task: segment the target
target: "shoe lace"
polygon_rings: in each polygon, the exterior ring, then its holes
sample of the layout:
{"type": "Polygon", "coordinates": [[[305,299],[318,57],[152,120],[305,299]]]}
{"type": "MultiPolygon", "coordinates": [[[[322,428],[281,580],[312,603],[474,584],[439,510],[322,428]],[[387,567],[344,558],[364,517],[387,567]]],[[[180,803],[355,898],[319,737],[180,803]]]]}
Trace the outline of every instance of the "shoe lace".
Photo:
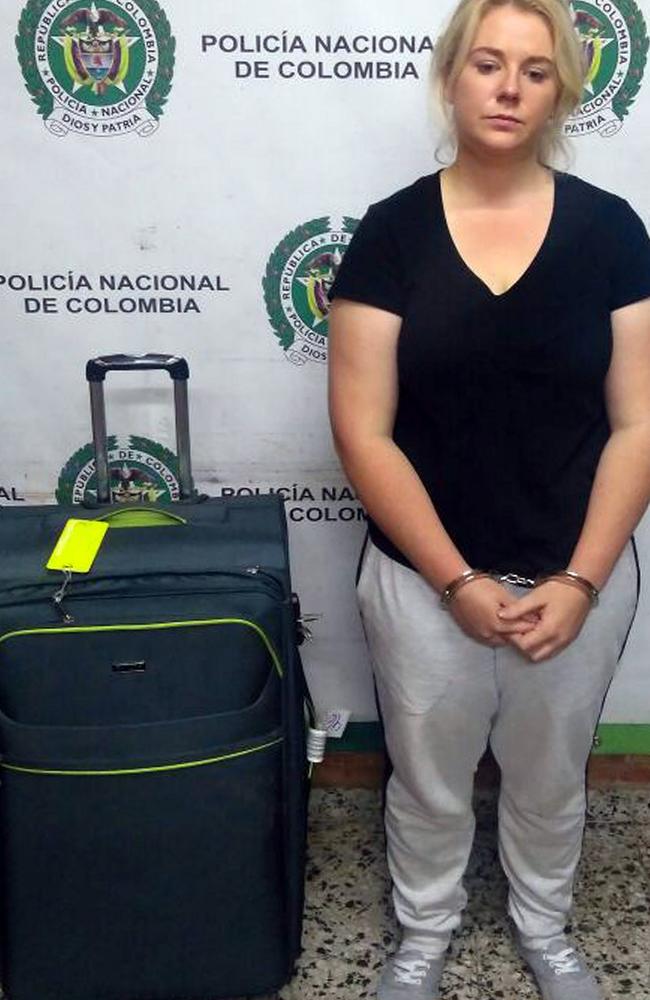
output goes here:
{"type": "Polygon", "coordinates": [[[422,958],[416,958],[408,959],[396,957],[393,964],[393,969],[395,980],[399,983],[405,985],[421,985],[425,978],[432,963],[422,958]]]}
{"type": "Polygon", "coordinates": [[[576,954],[573,948],[569,947],[554,954],[544,952],[544,958],[549,964],[556,975],[560,975],[580,971],[580,964],[576,954]]]}

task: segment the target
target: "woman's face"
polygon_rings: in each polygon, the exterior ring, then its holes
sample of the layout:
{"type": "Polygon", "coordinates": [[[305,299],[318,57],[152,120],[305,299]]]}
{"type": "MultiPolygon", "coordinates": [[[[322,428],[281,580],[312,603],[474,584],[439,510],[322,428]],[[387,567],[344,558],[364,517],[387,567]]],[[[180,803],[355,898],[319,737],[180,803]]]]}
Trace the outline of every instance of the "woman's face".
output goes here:
{"type": "Polygon", "coordinates": [[[554,62],[553,39],[547,21],[540,15],[507,5],[490,9],[480,23],[465,64],[455,82],[447,87],[446,96],[452,105],[460,146],[466,145],[499,154],[516,153],[535,149],[546,124],[554,111],[559,90],[554,62]]]}

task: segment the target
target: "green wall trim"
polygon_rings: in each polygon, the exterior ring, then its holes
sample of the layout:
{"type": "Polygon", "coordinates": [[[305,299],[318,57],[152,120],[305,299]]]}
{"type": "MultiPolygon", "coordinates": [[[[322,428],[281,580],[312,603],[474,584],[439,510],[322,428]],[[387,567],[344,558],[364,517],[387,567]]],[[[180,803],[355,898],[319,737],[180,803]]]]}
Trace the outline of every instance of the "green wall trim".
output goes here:
{"type": "Polygon", "coordinates": [[[650,724],[628,724],[606,723],[599,726],[597,732],[596,745],[594,749],[594,754],[619,755],[631,754],[642,755],[650,755],[650,724]]]}
{"type": "Polygon", "coordinates": [[[381,724],[375,720],[370,722],[349,722],[342,737],[328,739],[327,746],[328,752],[350,751],[355,752],[382,752],[384,747],[381,724]]]}
{"type": "MultiPolygon", "coordinates": [[[[599,726],[597,733],[597,744],[594,749],[594,753],[600,755],[624,755],[629,754],[650,755],[650,724],[627,724],[607,723],[599,726]]],[[[327,752],[381,752],[383,748],[382,730],[378,721],[370,722],[350,722],[341,739],[328,739],[327,752]]]]}

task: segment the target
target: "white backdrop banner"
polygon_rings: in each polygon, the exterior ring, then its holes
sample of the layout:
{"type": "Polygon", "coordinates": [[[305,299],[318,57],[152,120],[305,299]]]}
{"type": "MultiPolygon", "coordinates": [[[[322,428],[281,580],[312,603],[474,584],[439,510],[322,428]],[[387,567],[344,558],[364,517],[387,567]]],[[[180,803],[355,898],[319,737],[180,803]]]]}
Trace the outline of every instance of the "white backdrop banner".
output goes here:
{"type": "MultiPolygon", "coordinates": [[[[433,43],[453,2],[375,0],[313,5],[255,0],[236,5],[215,0],[5,0],[0,9],[0,102],[2,129],[0,300],[5,357],[0,405],[0,505],[78,501],[95,488],[84,365],[95,354],[154,351],[183,354],[189,361],[194,470],[198,488],[218,497],[274,490],[286,496],[295,583],[306,612],[320,613],[305,659],[318,710],[349,709],[357,722],[376,718],[371,679],[354,600],[354,570],[364,530],[364,512],[340,470],[329,436],[326,406],[328,288],[366,205],[434,170],[436,137],[428,122],[426,77],[433,43]]],[[[576,0],[572,10],[591,70],[582,107],[567,127],[575,149],[574,173],[628,198],[647,223],[650,219],[647,136],[650,126],[650,83],[645,76],[650,8],[634,0],[576,0]]],[[[116,498],[174,499],[178,492],[169,383],[149,374],[109,377],[107,388],[113,485],[116,498]]],[[[646,593],[605,713],[608,721],[650,723],[650,599],[646,593]]],[[[642,561],[650,565],[650,531],[647,521],[638,534],[642,561]]]]}

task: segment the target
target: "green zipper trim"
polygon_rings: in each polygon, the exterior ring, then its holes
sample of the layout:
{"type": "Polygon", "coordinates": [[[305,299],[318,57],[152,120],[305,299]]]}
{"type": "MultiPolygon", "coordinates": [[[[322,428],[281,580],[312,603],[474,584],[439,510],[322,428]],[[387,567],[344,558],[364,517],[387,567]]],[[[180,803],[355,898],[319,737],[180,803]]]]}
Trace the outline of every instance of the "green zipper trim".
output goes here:
{"type": "Polygon", "coordinates": [[[30,629],[13,631],[0,636],[0,643],[12,638],[23,636],[36,635],[109,632],[118,631],[149,631],[153,630],[231,624],[244,625],[253,629],[262,640],[271,658],[279,677],[283,678],[283,669],[278,656],[272,644],[263,630],[255,623],[246,619],[232,618],[221,619],[178,621],[158,623],[138,624],[127,624],[88,626],[74,626],[30,629]]]}
{"type": "Polygon", "coordinates": [[[55,776],[110,776],[143,774],[179,770],[209,765],[259,752],[282,743],[284,737],[280,737],[272,741],[262,745],[211,758],[168,765],[162,765],[150,767],[108,770],[73,770],[33,768],[3,763],[0,765],[3,769],[15,772],[55,776]]]}

